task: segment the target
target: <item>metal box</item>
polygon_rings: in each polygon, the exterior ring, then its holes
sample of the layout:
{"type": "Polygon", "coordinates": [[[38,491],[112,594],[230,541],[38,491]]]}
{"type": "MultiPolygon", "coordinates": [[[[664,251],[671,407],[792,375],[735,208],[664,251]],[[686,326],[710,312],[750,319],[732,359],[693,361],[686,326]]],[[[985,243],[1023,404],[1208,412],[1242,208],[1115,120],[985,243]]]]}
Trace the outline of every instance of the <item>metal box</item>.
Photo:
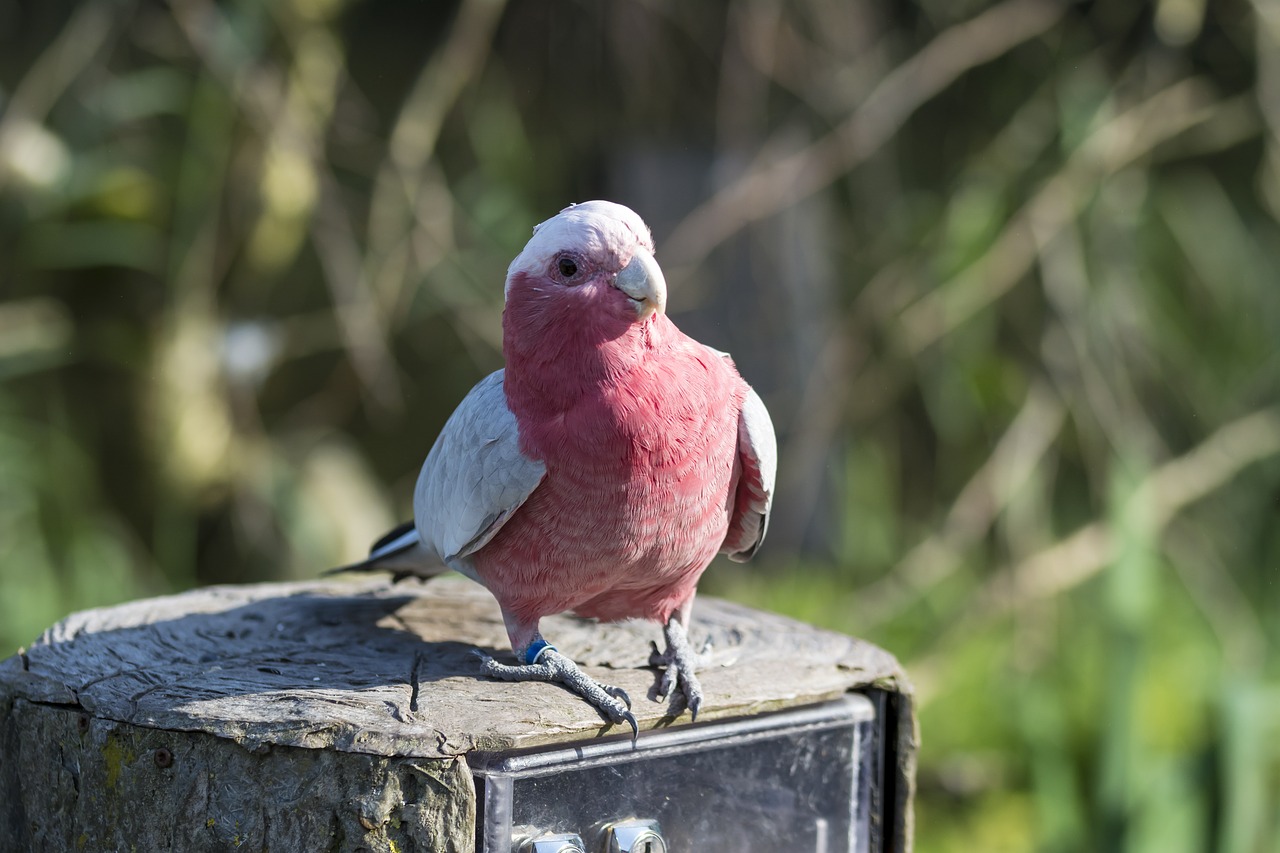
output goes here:
{"type": "Polygon", "coordinates": [[[801,851],[820,853],[874,853],[895,848],[884,835],[896,822],[884,818],[886,783],[886,752],[894,742],[886,733],[885,694],[851,693],[836,701],[738,720],[683,727],[642,736],[635,747],[625,740],[506,754],[475,754],[470,761],[477,781],[479,852],[559,853],[621,851],[727,853],[801,851]]]}

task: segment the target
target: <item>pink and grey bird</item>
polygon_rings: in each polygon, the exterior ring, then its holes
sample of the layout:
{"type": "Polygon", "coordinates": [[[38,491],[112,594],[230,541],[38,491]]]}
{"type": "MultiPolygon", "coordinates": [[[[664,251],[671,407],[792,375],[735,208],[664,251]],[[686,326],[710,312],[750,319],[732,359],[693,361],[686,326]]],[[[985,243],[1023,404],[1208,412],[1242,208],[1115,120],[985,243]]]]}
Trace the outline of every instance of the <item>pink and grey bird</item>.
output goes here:
{"type": "Polygon", "coordinates": [[[657,691],[663,699],[677,686],[695,719],[703,697],[687,632],[698,579],[718,552],[740,562],[753,556],[766,534],[775,479],[776,443],[769,413],[727,356],[686,336],[666,317],[666,285],[647,226],[631,209],[611,202],[595,201],[571,206],[534,229],[533,237],[507,270],[503,324],[504,367],[479,382],[451,415],[425,461],[415,490],[413,521],[378,541],[368,560],[354,567],[430,576],[449,567],[482,584],[497,598],[518,666],[484,658],[484,674],[503,680],[558,682],[580,696],[613,722],[637,727],[625,691],[593,681],[541,636],[540,618],[565,611],[606,621],[639,618],[662,623],[667,647],[653,662],[666,667],[657,691]]]}

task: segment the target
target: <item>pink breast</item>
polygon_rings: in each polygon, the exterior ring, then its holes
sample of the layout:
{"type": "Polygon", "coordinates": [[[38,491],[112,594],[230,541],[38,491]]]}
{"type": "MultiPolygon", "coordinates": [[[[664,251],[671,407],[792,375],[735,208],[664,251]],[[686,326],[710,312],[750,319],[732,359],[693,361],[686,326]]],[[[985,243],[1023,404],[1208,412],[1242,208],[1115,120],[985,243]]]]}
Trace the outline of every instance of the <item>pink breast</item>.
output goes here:
{"type": "Polygon", "coordinates": [[[737,475],[737,419],[743,393],[741,381],[728,366],[699,357],[706,351],[683,353],[683,362],[654,364],[595,394],[586,395],[564,413],[521,422],[522,446],[547,464],[545,480],[491,542],[474,556],[475,569],[506,611],[525,621],[567,610],[607,620],[635,617],[665,621],[676,607],[691,595],[700,575],[721,547],[728,527],[737,475]]]}

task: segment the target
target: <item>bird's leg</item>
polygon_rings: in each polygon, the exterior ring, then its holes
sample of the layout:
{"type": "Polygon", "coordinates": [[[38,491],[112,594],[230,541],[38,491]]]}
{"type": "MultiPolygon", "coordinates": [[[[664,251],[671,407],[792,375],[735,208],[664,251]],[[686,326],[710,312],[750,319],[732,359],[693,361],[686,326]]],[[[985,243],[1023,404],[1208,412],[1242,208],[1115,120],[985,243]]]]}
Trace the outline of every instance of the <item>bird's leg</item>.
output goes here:
{"type": "Polygon", "coordinates": [[[657,688],[657,699],[665,700],[677,684],[684,696],[691,716],[691,721],[695,721],[702,701],[702,689],[695,673],[699,656],[693,652],[688,639],[687,628],[691,611],[692,597],[670,616],[663,629],[667,647],[665,652],[659,653],[655,643],[650,661],[650,666],[666,666],[657,688]]]}
{"type": "Polygon", "coordinates": [[[626,691],[618,687],[598,683],[586,676],[572,660],[560,653],[536,633],[534,639],[523,648],[517,648],[517,657],[525,661],[524,665],[513,666],[502,664],[483,654],[483,673],[490,677],[506,681],[541,681],[561,684],[590,704],[605,717],[615,724],[626,723],[631,727],[634,742],[638,736],[638,723],[630,710],[631,701],[626,691]]]}

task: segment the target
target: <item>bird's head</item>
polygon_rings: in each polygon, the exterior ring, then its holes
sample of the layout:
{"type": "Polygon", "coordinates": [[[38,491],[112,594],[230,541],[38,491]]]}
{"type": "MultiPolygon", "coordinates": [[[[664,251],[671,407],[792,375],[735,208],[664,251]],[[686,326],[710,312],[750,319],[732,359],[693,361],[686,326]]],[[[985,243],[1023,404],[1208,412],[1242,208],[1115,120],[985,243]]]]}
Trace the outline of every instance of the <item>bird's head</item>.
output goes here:
{"type": "Polygon", "coordinates": [[[533,322],[570,318],[602,328],[611,327],[616,332],[665,312],[667,294],[665,279],[653,255],[653,242],[648,227],[636,213],[622,205],[606,201],[591,201],[569,206],[554,217],[536,226],[532,238],[509,267],[506,283],[507,308],[515,306],[533,322]]]}

